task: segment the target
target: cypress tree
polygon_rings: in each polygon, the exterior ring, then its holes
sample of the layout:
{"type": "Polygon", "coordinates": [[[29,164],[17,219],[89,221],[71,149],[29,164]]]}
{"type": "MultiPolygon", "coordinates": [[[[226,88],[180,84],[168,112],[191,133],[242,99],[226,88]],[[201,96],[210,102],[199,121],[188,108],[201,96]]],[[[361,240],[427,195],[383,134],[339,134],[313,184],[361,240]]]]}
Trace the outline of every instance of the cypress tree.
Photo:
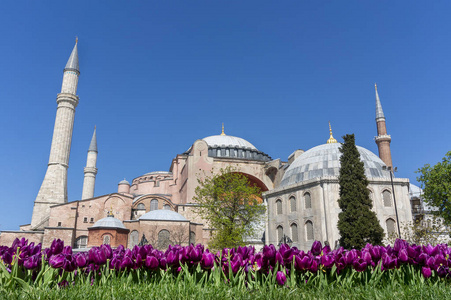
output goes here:
{"type": "Polygon", "coordinates": [[[369,183],[364,171],[364,164],[360,159],[360,155],[356,146],[354,134],[350,134],[343,136],[344,142],[340,148],[341,155],[340,160],[341,165],[339,174],[340,196],[338,202],[342,212],[339,213],[338,227],[340,234],[340,245],[347,249],[353,248],[357,249],[361,249],[368,243],[375,245],[380,245],[384,237],[384,232],[378,221],[376,214],[371,209],[373,205],[369,195],[369,191],[367,187],[369,183]]]}

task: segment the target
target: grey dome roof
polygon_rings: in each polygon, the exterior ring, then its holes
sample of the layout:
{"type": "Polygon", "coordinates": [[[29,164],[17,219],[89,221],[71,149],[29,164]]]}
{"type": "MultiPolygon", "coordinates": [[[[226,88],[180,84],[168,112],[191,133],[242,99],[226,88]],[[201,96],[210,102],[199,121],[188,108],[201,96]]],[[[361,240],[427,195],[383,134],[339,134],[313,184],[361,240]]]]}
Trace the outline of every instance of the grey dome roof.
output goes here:
{"type": "Polygon", "coordinates": [[[208,145],[209,146],[222,146],[222,145],[235,147],[242,148],[250,148],[256,150],[258,149],[248,141],[241,138],[227,135],[213,135],[215,136],[211,136],[203,138],[203,139],[208,145]]]}
{"type": "Polygon", "coordinates": [[[162,210],[156,210],[150,211],[140,217],[139,220],[153,220],[172,221],[188,221],[185,217],[178,213],[170,210],[160,209],[162,210]]]}
{"type": "MultiPolygon", "coordinates": [[[[340,165],[339,159],[341,155],[339,148],[342,145],[339,143],[334,143],[330,144],[324,144],[313,148],[300,155],[289,167],[283,177],[281,182],[280,187],[288,186],[293,184],[312,179],[324,177],[338,177],[339,173],[340,165]]],[[[362,147],[356,146],[360,154],[360,159],[364,162],[365,174],[368,178],[390,178],[388,171],[385,171],[381,168],[386,165],[380,158],[370,151],[362,147]]]]}
{"type": "Polygon", "coordinates": [[[120,180],[119,184],[125,184],[130,185],[130,183],[125,179],[121,181],[120,180]]]}
{"type": "Polygon", "coordinates": [[[117,228],[126,229],[126,228],[122,222],[118,219],[111,216],[109,216],[107,217],[99,220],[90,228],[101,228],[99,227],[106,228],[117,228]]]}

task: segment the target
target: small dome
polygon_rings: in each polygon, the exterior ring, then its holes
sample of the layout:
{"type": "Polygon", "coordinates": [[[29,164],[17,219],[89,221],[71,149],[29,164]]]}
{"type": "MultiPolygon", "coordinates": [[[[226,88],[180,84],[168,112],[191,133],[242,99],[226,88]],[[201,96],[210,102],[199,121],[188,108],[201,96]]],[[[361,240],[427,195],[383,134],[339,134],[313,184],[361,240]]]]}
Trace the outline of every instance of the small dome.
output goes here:
{"type": "Polygon", "coordinates": [[[160,209],[162,210],[156,210],[150,211],[140,217],[139,220],[152,220],[171,221],[188,221],[185,217],[178,213],[170,210],[160,209]]]}
{"type": "MultiPolygon", "coordinates": [[[[284,187],[304,181],[316,178],[327,177],[339,177],[340,161],[339,161],[341,154],[339,150],[341,144],[337,143],[333,143],[331,144],[324,144],[313,148],[300,155],[289,167],[283,177],[281,182],[280,187],[284,187]]],[[[362,147],[357,146],[360,156],[361,161],[363,161],[365,170],[365,175],[369,178],[390,178],[389,173],[381,168],[386,165],[380,158],[370,151],[362,147]]]]}
{"type": "Polygon", "coordinates": [[[211,136],[203,138],[203,139],[210,147],[217,146],[229,146],[241,148],[250,148],[254,150],[258,149],[248,141],[241,138],[227,135],[213,135],[215,136],[211,136]]]}
{"type": "Polygon", "coordinates": [[[126,228],[122,222],[118,219],[111,216],[109,216],[107,217],[99,220],[90,228],[115,228],[126,229],[126,228]]]}
{"type": "Polygon", "coordinates": [[[121,181],[120,180],[119,184],[125,184],[130,185],[130,183],[125,179],[121,181]]]}

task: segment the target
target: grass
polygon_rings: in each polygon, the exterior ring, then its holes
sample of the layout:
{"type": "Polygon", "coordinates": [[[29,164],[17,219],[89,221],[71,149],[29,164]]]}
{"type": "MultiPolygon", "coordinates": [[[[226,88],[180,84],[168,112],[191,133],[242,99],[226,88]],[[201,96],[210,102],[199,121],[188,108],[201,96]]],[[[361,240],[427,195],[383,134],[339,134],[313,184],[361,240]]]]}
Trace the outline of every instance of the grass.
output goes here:
{"type": "Polygon", "coordinates": [[[183,281],[177,283],[173,280],[164,280],[158,283],[131,283],[123,279],[113,279],[108,284],[98,285],[81,284],[62,288],[53,288],[35,287],[28,290],[15,289],[11,290],[0,287],[0,299],[81,299],[85,300],[92,299],[216,299],[295,299],[410,299],[451,299],[451,285],[443,281],[432,284],[426,283],[419,285],[407,285],[395,283],[374,287],[366,285],[358,285],[351,288],[335,284],[319,287],[302,285],[294,288],[272,286],[268,287],[259,287],[253,290],[236,286],[231,286],[227,284],[209,285],[190,284],[183,281]]]}

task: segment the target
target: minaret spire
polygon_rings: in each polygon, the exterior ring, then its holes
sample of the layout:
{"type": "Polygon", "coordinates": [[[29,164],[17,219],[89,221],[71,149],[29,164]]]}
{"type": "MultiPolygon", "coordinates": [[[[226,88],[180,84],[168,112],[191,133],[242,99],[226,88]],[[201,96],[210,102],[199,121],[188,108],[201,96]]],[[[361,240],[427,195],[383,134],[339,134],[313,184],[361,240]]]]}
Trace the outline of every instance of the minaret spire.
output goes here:
{"type": "Polygon", "coordinates": [[[96,164],[98,152],[97,147],[96,130],[95,126],[94,131],[89,148],[88,147],[87,161],[86,166],[84,169],[84,180],[82,194],[82,200],[92,198],[94,197],[95,183],[96,176],[97,172],[96,164]]]}
{"type": "Polygon", "coordinates": [[[79,102],[79,98],[76,94],[78,83],[79,71],[77,41],[72,51],[63,73],[63,81],[61,91],[57,96],[57,109],[49,160],[48,167],[44,179],[37,196],[34,205],[31,225],[31,229],[36,230],[41,230],[48,225],[48,221],[50,216],[50,206],[67,203],[67,170],[69,166],[69,160],[73,127],[74,123],[75,109],[79,102]]]}
{"type": "Polygon", "coordinates": [[[330,122],[329,120],[329,125],[330,137],[327,141],[327,144],[336,143],[337,143],[337,141],[333,136],[330,122]]]}
{"type": "Polygon", "coordinates": [[[380,101],[377,89],[377,85],[375,82],[376,103],[376,120],[381,119],[381,118],[385,119],[385,118],[380,101]]]}
{"type": "Polygon", "coordinates": [[[375,137],[375,141],[378,146],[379,156],[384,163],[389,167],[393,167],[390,146],[391,140],[391,136],[387,134],[386,123],[385,117],[383,112],[381,104],[378,93],[377,86],[375,83],[376,107],[376,112],[377,136],[375,137]]]}

